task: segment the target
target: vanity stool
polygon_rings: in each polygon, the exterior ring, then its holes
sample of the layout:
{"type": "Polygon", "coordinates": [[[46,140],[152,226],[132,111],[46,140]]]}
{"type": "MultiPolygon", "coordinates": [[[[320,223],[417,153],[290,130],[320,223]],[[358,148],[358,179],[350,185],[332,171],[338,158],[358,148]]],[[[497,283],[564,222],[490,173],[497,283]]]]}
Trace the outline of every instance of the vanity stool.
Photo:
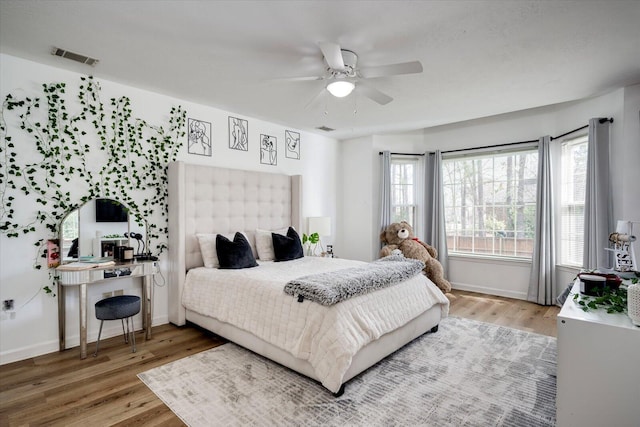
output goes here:
{"type": "Polygon", "coordinates": [[[125,343],[129,342],[128,334],[131,334],[132,348],[132,352],[136,352],[135,343],[135,333],[133,325],[133,316],[140,312],[141,305],[141,301],[140,297],[131,295],[121,295],[107,298],[99,301],[95,304],[95,314],[97,319],[101,320],[98,338],[96,346],[96,350],[93,356],[97,356],[103,324],[105,320],[121,320],[122,324],[125,343]],[[127,329],[126,334],[124,323],[125,319],[127,322],[127,329]],[[129,320],[131,320],[131,332],[129,332],[129,320]]]}

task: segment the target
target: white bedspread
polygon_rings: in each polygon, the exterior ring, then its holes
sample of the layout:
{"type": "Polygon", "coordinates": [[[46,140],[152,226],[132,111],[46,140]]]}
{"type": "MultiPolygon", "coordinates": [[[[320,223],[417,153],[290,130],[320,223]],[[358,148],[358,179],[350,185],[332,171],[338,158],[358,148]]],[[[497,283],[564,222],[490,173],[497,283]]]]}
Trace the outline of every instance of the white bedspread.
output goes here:
{"type": "Polygon", "coordinates": [[[202,267],[190,270],[187,275],[183,296],[183,305],[188,309],[243,329],[301,359],[309,361],[324,386],[331,391],[337,392],[354,355],[368,343],[412,320],[436,304],[441,304],[444,318],[448,314],[449,301],[431,281],[421,274],[399,284],[347,300],[331,306],[325,306],[306,300],[299,304],[297,298],[287,295],[283,291],[285,283],[300,276],[356,266],[365,264],[358,261],[312,257],[305,257],[297,260],[285,262],[260,262],[260,267],[238,270],[211,269],[202,267]]]}

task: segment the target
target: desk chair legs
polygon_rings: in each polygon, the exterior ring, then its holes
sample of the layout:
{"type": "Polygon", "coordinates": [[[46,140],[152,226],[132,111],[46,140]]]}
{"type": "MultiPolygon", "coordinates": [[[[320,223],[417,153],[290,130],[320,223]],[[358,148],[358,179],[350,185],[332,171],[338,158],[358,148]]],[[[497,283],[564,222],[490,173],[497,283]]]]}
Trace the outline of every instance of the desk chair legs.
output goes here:
{"type": "Polygon", "coordinates": [[[96,346],[96,350],[93,355],[93,357],[96,357],[98,352],[99,348],[100,339],[103,326],[104,320],[101,320],[99,331],[99,333],[96,346]]]}
{"type": "Polygon", "coordinates": [[[101,320],[100,328],[94,358],[97,354],[104,320],[114,320],[121,319],[125,343],[129,343],[129,334],[131,333],[132,348],[132,352],[136,353],[135,342],[135,332],[133,320],[133,316],[139,313],[141,308],[141,297],[130,295],[122,295],[106,298],[95,303],[96,318],[101,320]],[[127,328],[125,333],[124,323],[125,319],[127,323],[127,328]],[[131,321],[131,332],[129,327],[129,321],[131,321]]]}
{"type": "MultiPolygon", "coordinates": [[[[126,318],[126,319],[121,319],[123,331],[123,335],[125,343],[129,344],[129,335],[131,336],[132,348],[132,352],[134,353],[136,352],[135,337],[135,332],[133,322],[133,317],[126,318]],[[129,320],[131,320],[131,331],[129,328],[129,320]],[[125,330],[125,320],[126,320],[126,333],[125,330]]],[[[98,338],[96,344],[96,350],[93,355],[93,357],[96,357],[99,349],[99,346],[104,320],[101,320],[98,338]]]]}
{"type": "MultiPolygon", "coordinates": [[[[135,337],[135,333],[133,321],[133,317],[131,317],[126,319],[127,323],[127,333],[125,336],[125,343],[128,343],[129,329],[129,318],[131,321],[131,334],[132,348],[132,352],[135,353],[136,352],[135,337]]],[[[123,326],[123,334],[124,332],[124,324],[123,326]]]]}

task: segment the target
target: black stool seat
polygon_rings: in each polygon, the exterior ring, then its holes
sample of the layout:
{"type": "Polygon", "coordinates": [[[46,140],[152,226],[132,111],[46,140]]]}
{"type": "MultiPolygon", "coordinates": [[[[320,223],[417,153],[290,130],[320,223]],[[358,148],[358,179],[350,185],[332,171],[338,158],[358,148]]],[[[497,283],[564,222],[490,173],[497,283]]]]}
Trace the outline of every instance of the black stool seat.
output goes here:
{"type": "Polygon", "coordinates": [[[140,312],[141,306],[141,301],[140,297],[131,295],[120,295],[111,297],[98,301],[95,305],[95,314],[97,319],[101,320],[99,333],[94,356],[97,356],[103,324],[105,320],[121,320],[122,324],[125,343],[129,342],[128,336],[131,334],[132,342],[132,352],[136,352],[135,345],[135,332],[133,326],[133,321],[132,317],[140,312]],[[125,334],[124,322],[125,318],[127,322],[127,330],[125,334]],[[131,332],[129,332],[129,319],[131,319],[131,332]]]}
{"type": "Polygon", "coordinates": [[[140,312],[140,297],[131,295],[119,295],[101,300],[95,304],[95,315],[98,320],[116,320],[130,317],[140,312]]]}

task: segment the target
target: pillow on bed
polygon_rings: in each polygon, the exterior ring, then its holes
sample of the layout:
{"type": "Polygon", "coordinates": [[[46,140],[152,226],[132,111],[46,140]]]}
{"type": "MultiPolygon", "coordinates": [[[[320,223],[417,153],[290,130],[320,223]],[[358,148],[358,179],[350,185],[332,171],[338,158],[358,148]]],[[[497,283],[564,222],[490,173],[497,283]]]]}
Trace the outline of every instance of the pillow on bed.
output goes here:
{"type": "Polygon", "coordinates": [[[254,267],[258,266],[247,238],[241,232],[236,232],[233,241],[231,241],[223,235],[216,235],[216,248],[221,269],[240,269],[254,267]]]}
{"type": "Polygon", "coordinates": [[[275,262],[286,261],[302,258],[304,256],[301,242],[298,233],[290,226],[285,236],[276,233],[272,233],[272,238],[275,257],[275,262]]]}
{"type": "Polygon", "coordinates": [[[255,234],[256,247],[258,258],[262,261],[271,261],[275,259],[274,249],[273,244],[272,237],[272,233],[276,233],[281,235],[285,235],[289,229],[286,228],[276,230],[270,230],[256,229],[255,234]]]}
{"type": "MultiPolygon", "coordinates": [[[[205,267],[210,268],[219,268],[220,264],[219,263],[218,256],[216,248],[216,238],[217,234],[195,234],[198,240],[201,253],[205,267]]],[[[222,235],[229,239],[233,239],[235,233],[231,233],[222,235]]]]}

